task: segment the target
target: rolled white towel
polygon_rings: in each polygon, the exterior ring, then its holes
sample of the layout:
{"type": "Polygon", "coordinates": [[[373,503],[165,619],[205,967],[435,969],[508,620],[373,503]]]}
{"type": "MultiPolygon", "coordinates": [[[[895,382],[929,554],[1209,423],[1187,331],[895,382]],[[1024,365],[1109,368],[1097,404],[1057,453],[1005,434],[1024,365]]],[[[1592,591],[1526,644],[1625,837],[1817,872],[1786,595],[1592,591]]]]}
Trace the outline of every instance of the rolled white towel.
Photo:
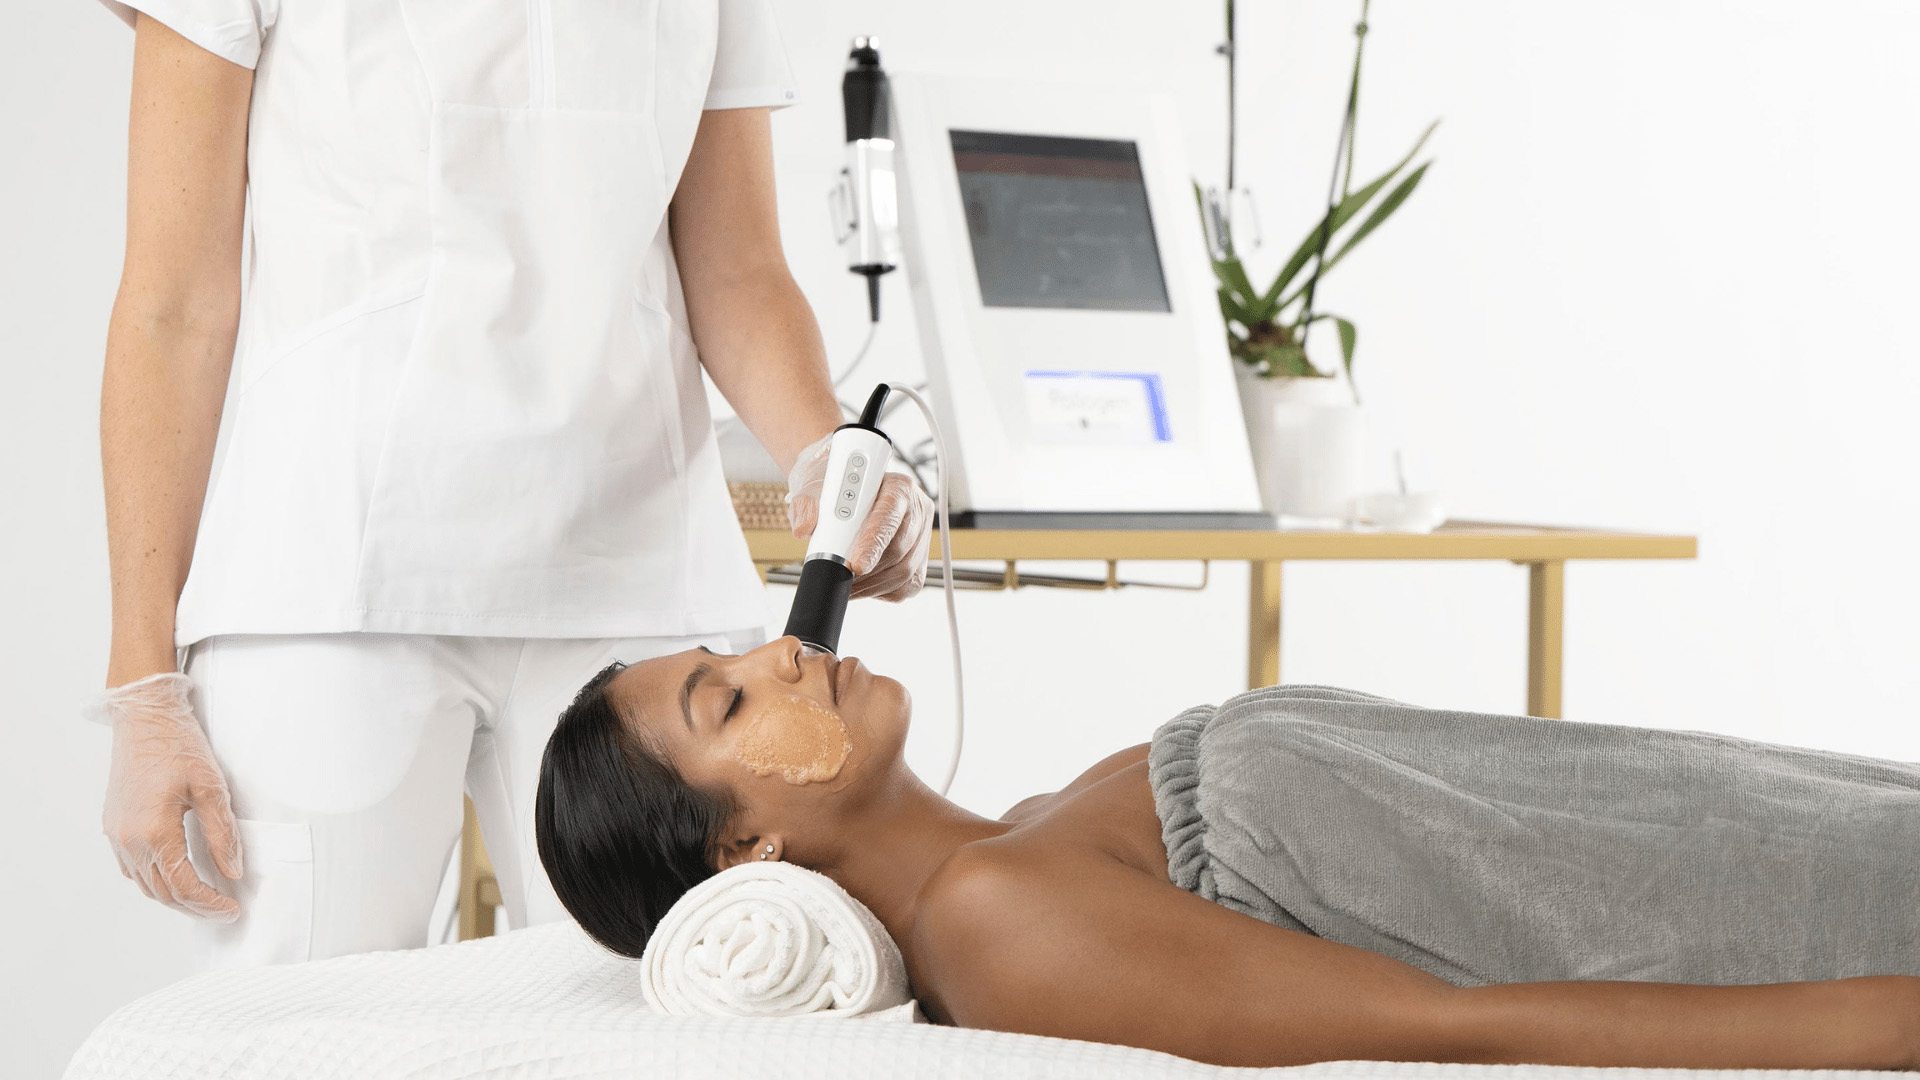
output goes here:
{"type": "Polygon", "coordinates": [[[915,1011],[901,953],[877,918],[829,877],[785,862],[750,862],[731,867],[696,885],[674,904],[652,935],[642,955],[644,996],[654,1008],[673,1015],[850,1017],[886,1012],[886,1019],[913,1020],[915,1011]]]}

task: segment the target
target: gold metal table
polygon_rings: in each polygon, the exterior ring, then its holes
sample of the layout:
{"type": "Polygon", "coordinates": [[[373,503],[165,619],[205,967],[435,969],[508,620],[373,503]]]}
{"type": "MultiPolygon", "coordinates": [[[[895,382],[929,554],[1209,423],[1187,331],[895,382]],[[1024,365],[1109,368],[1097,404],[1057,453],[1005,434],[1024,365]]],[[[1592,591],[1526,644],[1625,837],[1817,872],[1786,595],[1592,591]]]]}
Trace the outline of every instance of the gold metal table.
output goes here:
{"type": "MultiPolygon", "coordinates": [[[[1117,584],[1117,561],[1232,561],[1250,564],[1247,671],[1249,688],[1280,682],[1281,566],[1291,560],[1494,560],[1526,565],[1529,570],[1528,609],[1527,713],[1556,719],[1561,715],[1565,564],[1576,560],[1691,559],[1697,555],[1696,537],[1588,528],[1553,527],[1452,520],[1428,534],[1306,530],[1251,531],[1187,530],[953,530],[954,559],[1005,562],[1007,587],[1019,586],[1018,562],[1048,560],[1108,562],[1107,584],[1117,584]]],[[[469,803],[462,843],[460,935],[463,939],[491,934],[498,893],[469,803]]],[[[804,543],[782,530],[749,530],[745,532],[753,561],[762,570],[794,562],[804,556],[804,543]]],[[[937,558],[941,541],[936,531],[930,552],[937,558]]]]}

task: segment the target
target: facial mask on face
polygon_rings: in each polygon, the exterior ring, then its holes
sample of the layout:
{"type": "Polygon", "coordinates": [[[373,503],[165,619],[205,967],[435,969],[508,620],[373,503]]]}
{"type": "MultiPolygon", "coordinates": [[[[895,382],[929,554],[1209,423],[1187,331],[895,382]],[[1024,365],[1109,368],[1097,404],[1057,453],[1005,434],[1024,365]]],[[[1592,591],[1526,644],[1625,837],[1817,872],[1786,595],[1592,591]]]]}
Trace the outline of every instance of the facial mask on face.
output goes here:
{"type": "Polygon", "coordinates": [[[756,713],[742,728],[732,745],[737,759],[760,776],[778,774],[789,784],[802,785],[830,780],[838,775],[852,750],[850,735],[844,724],[834,713],[807,698],[789,697],[756,713]]]}

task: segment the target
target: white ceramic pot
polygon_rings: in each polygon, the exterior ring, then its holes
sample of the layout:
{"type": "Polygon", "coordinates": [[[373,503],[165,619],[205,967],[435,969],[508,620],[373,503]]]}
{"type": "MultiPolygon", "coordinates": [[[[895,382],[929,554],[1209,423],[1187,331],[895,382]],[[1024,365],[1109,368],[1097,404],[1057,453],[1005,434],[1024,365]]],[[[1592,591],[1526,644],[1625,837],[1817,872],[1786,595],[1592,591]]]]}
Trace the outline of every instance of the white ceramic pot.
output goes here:
{"type": "Polygon", "coordinates": [[[1368,437],[1365,412],[1355,403],[1343,377],[1258,377],[1248,365],[1234,362],[1256,472],[1267,508],[1278,515],[1345,523],[1355,514],[1355,500],[1373,489],[1367,478],[1368,437]]]}

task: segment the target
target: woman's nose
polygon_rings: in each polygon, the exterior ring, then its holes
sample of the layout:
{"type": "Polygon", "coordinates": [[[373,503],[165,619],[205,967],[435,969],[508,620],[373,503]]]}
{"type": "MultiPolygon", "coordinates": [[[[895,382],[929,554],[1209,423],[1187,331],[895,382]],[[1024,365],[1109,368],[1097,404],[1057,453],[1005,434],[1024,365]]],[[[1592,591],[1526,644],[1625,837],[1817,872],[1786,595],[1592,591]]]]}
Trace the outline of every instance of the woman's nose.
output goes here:
{"type": "Polygon", "coordinates": [[[765,665],[770,674],[785,681],[797,681],[802,673],[800,662],[805,647],[797,636],[787,635],[770,641],[751,651],[749,655],[758,663],[765,665]]]}

